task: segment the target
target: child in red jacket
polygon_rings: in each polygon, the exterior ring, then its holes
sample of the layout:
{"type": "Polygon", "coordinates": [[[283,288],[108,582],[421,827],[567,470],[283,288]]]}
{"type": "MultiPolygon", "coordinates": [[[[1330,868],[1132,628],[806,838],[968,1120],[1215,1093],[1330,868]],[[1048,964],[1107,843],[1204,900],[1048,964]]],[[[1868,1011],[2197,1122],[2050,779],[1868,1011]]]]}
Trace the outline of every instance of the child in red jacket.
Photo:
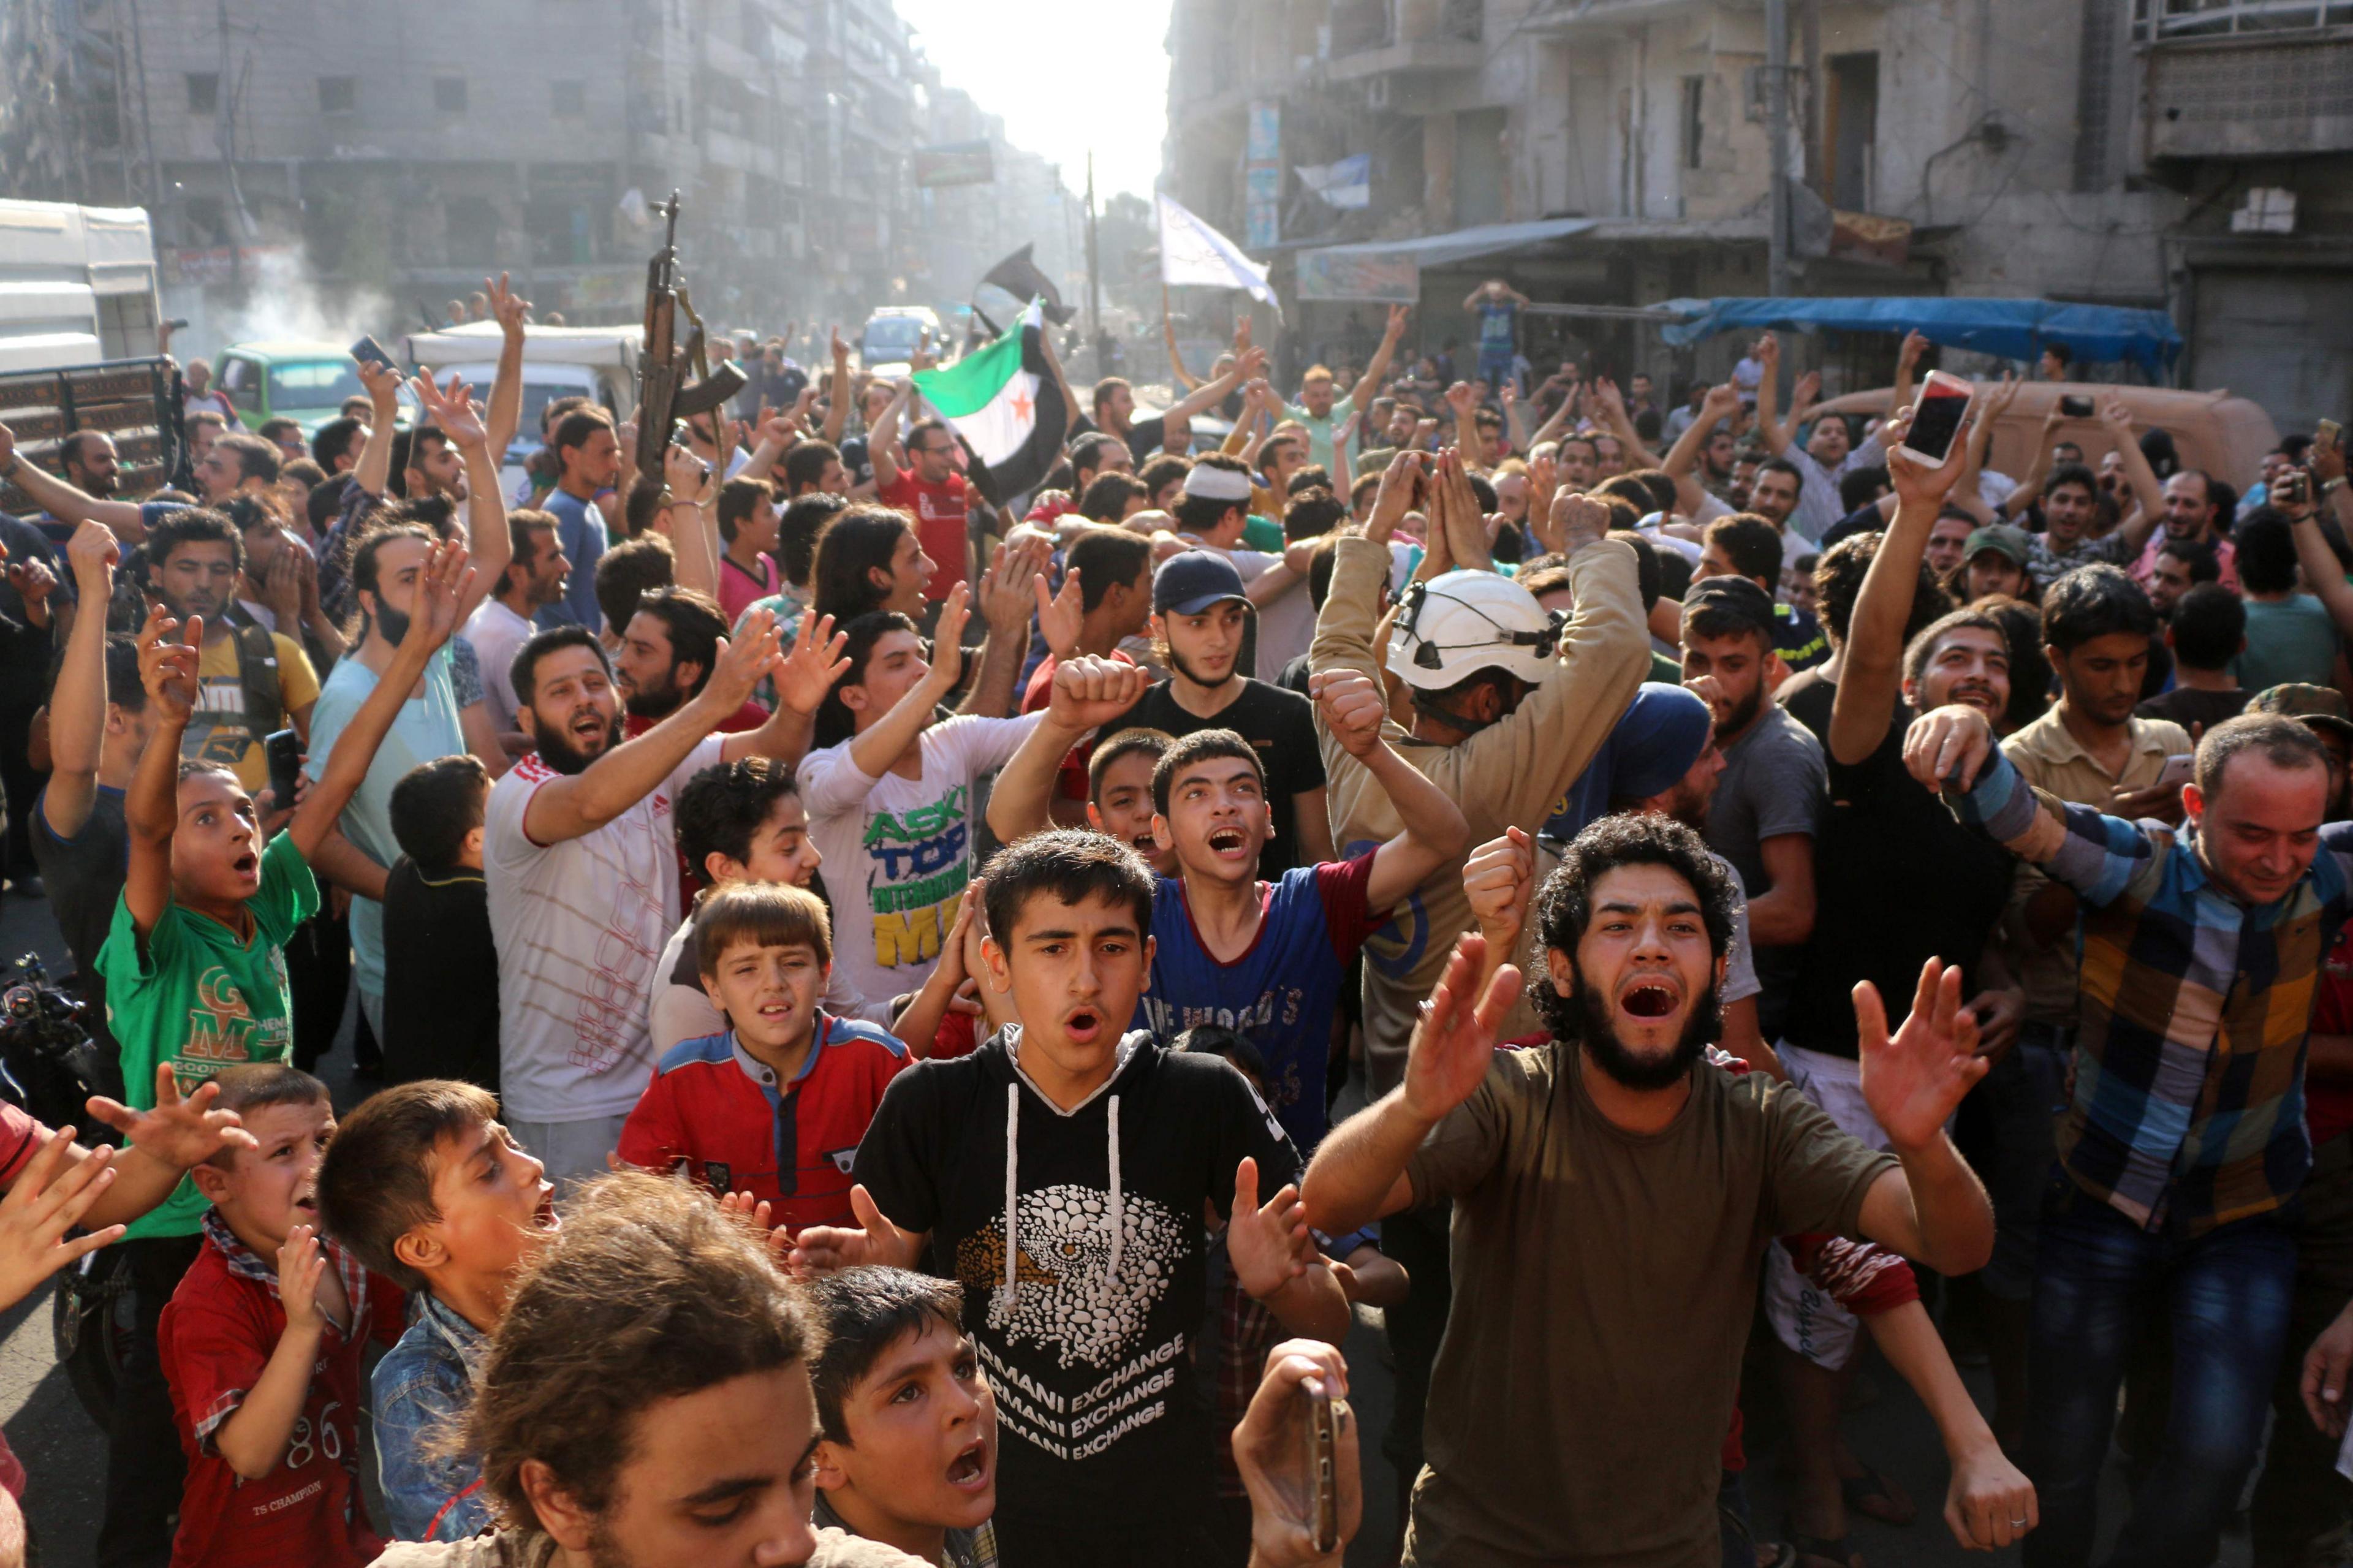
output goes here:
{"type": "Polygon", "coordinates": [[[822,901],[804,889],[778,883],[738,883],[706,893],[695,917],[693,941],[703,986],[728,1021],[725,1032],[681,1042],[661,1057],[645,1093],[623,1127],[617,1154],[630,1164],[659,1171],[681,1165],[719,1194],[747,1193],[784,1228],[850,1224],[850,1162],[888,1083],[909,1059],[900,1041],[873,1026],[828,1016],[819,1006],[831,964],[829,921],[822,901]]]}

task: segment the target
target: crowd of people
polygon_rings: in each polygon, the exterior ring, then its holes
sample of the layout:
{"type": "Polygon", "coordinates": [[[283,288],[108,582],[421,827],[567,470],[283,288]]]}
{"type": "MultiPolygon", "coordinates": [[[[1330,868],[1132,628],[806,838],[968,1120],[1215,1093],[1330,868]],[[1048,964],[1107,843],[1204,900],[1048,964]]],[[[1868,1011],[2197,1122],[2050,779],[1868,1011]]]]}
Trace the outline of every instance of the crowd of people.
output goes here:
{"type": "Polygon", "coordinates": [[[175,488],[126,497],[109,438],[81,432],[37,464],[0,426],[0,473],[45,510],[1,522],[0,649],[23,720],[0,726],[15,879],[47,891],[117,1092],[90,1104],[120,1149],[0,1104],[0,1299],[111,1247],[131,1303],[109,1442],[101,1564],[708,1565],[1335,1562],[1361,1521],[1359,1457],[1395,1467],[1408,1563],[1853,1568],[1850,1516],[1911,1523],[1920,1508],[1840,1430],[1865,1334],[1932,1415],[1950,1464],[1942,1521],[1962,1546],[2089,1563],[2111,1444],[2133,1479],[2108,1563],[2203,1568],[2253,1482],[2256,1562],[2320,1563],[2353,1531],[2353,1488],[2337,1470],[2353,1353],[2353,821],[2352,501],[2335,426],[2284,438],[2256,474],[2200,471],[2109,388],[2073,426],[2057,403],[2019,477],[1986,463],[2015,382],[1984,384],[1947,451],[1907,446],[1926,341],[1906,338],[1885,419],[1824,413],[1767,334],[1727,381],[1655,407],[1649,384],[1514,363],[1514,289],[1474,290],[1476,374],[1401,360],[1403,308],[1363,366],[1307,368],[1292,401],[1248,332],[1158,414],[1117,377],[1070,394],[1064,464],[1032,495],[1003,498],[913,383],[806,372],[756,337],[746,406],[688,421],[648,474],[630,424],[580,398],[548,405],[539,458],[510,483],[529,306],[500,279],[481,298],[505,336],[491,388],[416,376],[360,363],[366,396],[307,438],[193,401],[175,488]],[[1785,1519],[1750,1517],[1742,1375],[1771,1381],[1791,1462],[1785,1519]],[[1339,1347],[1360,1310],[1379,1311],[1397,1387],[1385,1429],[1358,1434],[1339,1347]],[[354,1105],[312,1076],[356,994],[354,1105]],[[1982,1357],[1994,1395],[1983,1413],[1956,1366],[1982,1357]]]}

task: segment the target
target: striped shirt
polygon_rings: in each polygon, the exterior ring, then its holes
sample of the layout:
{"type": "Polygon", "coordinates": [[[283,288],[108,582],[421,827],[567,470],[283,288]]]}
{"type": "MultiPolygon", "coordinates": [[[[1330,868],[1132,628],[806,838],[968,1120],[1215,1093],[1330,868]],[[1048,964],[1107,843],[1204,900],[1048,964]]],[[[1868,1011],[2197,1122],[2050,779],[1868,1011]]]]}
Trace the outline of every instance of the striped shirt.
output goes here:
{"type": "Polygon", "coordinates": [[[2309,869],[2283,900],[2252,908],[2211,881],[2197,853],[2194,828],[2125,821],[2032,788],[1997,753],[1970,791],[1945,793],[1955,814],[2079,893],[2080,1009],[2072,1098],[2058,1140],[2062,1163],[2074,1183],[2152,1232],[2170,1226],[2189,1236],[2278,1208],[2299,1189],[2311,1163],[2302,1092],[2306,1038],[2324,956],[2353,910],[2353,822],[2327,825],[2309,869]]]}

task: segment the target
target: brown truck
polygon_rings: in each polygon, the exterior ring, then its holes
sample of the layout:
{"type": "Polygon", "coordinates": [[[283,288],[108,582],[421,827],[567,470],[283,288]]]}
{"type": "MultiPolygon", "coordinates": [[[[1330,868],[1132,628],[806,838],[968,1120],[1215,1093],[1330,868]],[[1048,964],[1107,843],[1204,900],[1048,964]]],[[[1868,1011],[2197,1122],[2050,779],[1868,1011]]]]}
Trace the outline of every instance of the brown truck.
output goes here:
{"type": "MultiPolygon", "coordinates": [[[[177,365],[166,357],[111,361],[69,368],[0,373],[0,422],[14,434],[21,456],[54,475],[60,472],[57,444],[70,433],[94,429],[113,437],[120,461],[120,490],[123,496],[141,496],[167,484],[181,471],[185,440],[182,384],[177,365]]],[[[28,516],[42,510],[16,486],[0,481],[0,511],[28,516]]]]}

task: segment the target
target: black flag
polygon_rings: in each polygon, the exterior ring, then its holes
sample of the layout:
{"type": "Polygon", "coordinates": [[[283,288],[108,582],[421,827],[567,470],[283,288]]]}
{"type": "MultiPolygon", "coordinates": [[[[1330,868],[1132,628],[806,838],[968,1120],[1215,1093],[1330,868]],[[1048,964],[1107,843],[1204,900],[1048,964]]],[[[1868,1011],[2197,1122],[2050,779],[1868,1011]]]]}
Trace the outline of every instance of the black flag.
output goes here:
{"type": "Polygon", "coordinates": [[[1024,302],[1035,297],[1044,300],[1044,314],[1057,325],[1066,324],[1074,313],[1064,304],[1053,281],[1032,261],[1032,244],[1026,244],[995,266],[980,281],[985,285],[994,285],[1024,302]]]}

